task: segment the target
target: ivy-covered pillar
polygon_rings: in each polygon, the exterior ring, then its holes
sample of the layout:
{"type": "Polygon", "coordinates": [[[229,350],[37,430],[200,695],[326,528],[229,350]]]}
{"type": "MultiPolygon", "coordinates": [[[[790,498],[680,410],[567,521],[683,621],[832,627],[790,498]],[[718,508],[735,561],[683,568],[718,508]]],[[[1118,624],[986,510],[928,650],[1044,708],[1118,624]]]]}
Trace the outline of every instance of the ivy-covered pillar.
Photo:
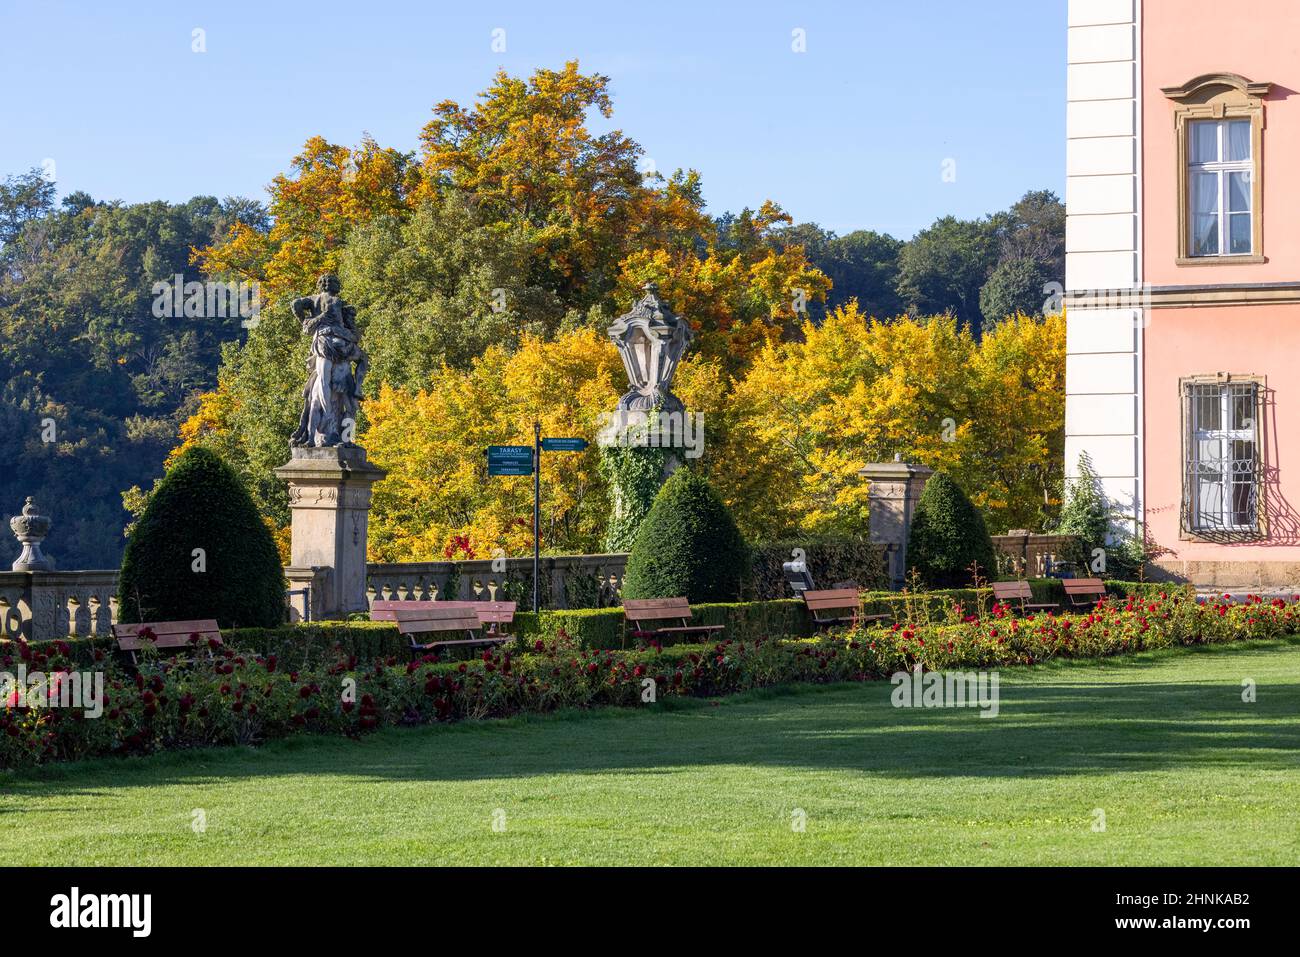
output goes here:
{"type": "Polygon", "coordinates": [[[607,417],[597,441],[601,447],[601,471],[611,487],[612,503],[605,548],[612,553],[629,551],[638,529],[664,480],[681,464],[686,448],[693,447],[691,424],[683,402],[671,392],[671,379],[694,334],[688,322],[663,302],[654,283],[646,283],[643,297],[609,327],[608,334],[618,349],[629,380],[629,389],[620,399],[616,411],[607,417]]]}
{"type": "Polygon", "coordinates": [[[630,552],[637,531],[667,475],[671,474],[670,463],[676,468],[676,458],[669,449],[610,444],[600,450],[600,470],[611,488],[611,512],[606,534],[605,548],[608,553],[630,552]]]}

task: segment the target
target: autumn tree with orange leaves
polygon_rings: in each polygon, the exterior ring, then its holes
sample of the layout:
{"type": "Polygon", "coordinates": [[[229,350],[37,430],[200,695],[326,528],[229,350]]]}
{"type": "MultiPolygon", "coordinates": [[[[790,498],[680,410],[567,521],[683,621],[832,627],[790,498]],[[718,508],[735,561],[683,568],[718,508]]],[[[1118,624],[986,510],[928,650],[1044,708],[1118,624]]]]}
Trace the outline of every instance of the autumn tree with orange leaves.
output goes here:
{"type": "MultiPolygon", "coordinates": [[[[270,471],[283,462],[298,412],[307,344],[284,301],[309,290],[322,270],[339,272],[372,359],[359,441],[390,474],[375,490],[370,541],[375,559],[402,561],[523,553],[531,548],[530,491],[525,482],[486,476],[484,447],[526,441],[537,417],[549,433],[594,436],[600,413],[611,409],[622,389],[622,369],[603,329],[652,282],[696,331],[695,342],[673,388],[705,420],[706,455],[692,466],[706,470],[751,540],[796,535],[861,535],[866,526],[865,487],[855,473],[866,460],[901,454],[957,473],[996,527],[1032,523],[1052,505],[1059,478],[1064,327],[1060,318],[1013,317],[979,340],[949,317],[872,320],[850,303],[811,323],[807,306],[825,302],[831,283],[792,239],[792,219],[772,200],[717,220],[708,214],[697,172],[642,173],[642,147],[619,129],[596,135],[587,120],[614,115],[608,77],[581,73],[576,62],[523,79],[501,72],[472,105],[439,102],[413,154],[385,148],[367,138],[355,149],[312,138],[269,187],[271,226],[237,223],[224,238],[194,255],[212,277],[262,283],[262,315],[246,342],[226,347],[218,383],[181,431],[182,444],[207,443],[241,470],[273,524],[288,522],[285,489],[270,471]]],[[[608,519],[609,493],[594,450],[544,462],[542,548],[553,553],[599,549],[608,519]]]]}
{"type": "Polygon", "coordinates": [[[569,330],[604,327],[647,280],[656,279],[687,308],[700,336],[697,354],[735,365],[794,322],[800,297],[823,297],[829,284],[796,247],[779,251],[771,245],[772,229],[790,219],[772,202],[742,216],[745,242],[719,236],[704,206],[699,176],[692,171],[647,175],[638,170],[642,147],[619,130],[597,135],[586,125],[590,115],[613,116],[608,77],[582,73],[573,61],[559,71],[539,69],[527,81],[501,72],[471,107],[444,100],[422,132],[418,156],[382,147],[368,138],[355,150],[314,137],[269,188],[272,225],[266,232],[238,223],[222,241],[195,253],[198,262],[214,277],[262,283],[262,316],[244,344],[226,349],[217,387],[183,431],[183,443],[213,443],[241,470],[267,511],[286,521],[285,493],[269,471],[281,462],[295,419],[306,345],[283,302],[311,288],[319,272],[339,271],[375,362],[366,387],[377,396],[383,383],[417,391],[444,365],[464,369],[490,345],[516,349],[525,334],[550,338],[569,330]]]}

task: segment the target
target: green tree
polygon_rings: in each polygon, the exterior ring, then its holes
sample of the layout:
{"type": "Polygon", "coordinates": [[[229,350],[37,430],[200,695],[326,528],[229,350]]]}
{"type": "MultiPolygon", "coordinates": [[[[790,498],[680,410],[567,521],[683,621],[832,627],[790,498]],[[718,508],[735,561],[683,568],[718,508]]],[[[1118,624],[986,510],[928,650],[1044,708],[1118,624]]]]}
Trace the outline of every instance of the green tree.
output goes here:
{"type": "Polygon", "coordinates": [[[808,313],[815,323],[820,323],[827,313],[856,299],[863,315],[881,318],[894,317],[905,309],[896,291],[899,255],[905,243],[889,235],[869,230],[859,230],[840,236],[813,223],[801,223],[779,231],[775,243],[782,249],[796,245],[802,246],[809,261],[830,278],[832,285],[825,302],[812,301],[808,302],[808,313]]]}
{"type": "Polygon", "coordinates": [[[833,287],[826,308],[846,305],[850,300],[857,299],[861,314],[884,319],[904,312],[904,305],[896,290],[900,256],[905,243],[889,235],[869,230],[859,230],[832,239],[826,262],[813,261],[832,279],[833,287]]]}
{"type": "Polygon", "coordinates": [[[8,177],[0,184],[0,247],[10,244],[18,237],[26,223],[44,216],[54,207],[55,183],[46,180],[40,168],[33,168],[26,173],[8,177]]]}
{"type": "Polygon", "coordinates": [[[1039,263],[1055,278],[1063,278],[1065,243],[1065,206],[1053,191],[1046,190],[1028,192],[1007,211],[1001,238],[1001,256],[1002,260],[1029,259],[1039,263]]]}
{"type": "Polygon", "coordinates": [[[981,327],[980,291],[999,257],[1001,219],[994,217],[978,220],[960,220],[952,216],[945,216],[918,234],[904,246],[899,255],[897,293],[912,312],[923,314],[938,314],[949,311],[977,331],[981,327]]]}
{"type": "Polygon", "coordinates": [[[1042,315],[1043,304],[1051,298],[1051,283],[1064,287],[1065,206],[1052,191],[1029,191],[1004,214],[999,214],[999,259],[980,292],[980,306],[986,328],[1016,313],[1032,316],[1042,315]]]}
{"type": "Polygon", "coordinates": [[[423,201],[405,221],[385,216],[354,230],[339,259],[345,297],[357,307],[371,361],[372,383],[385,382],[414,390],[426,386],[442,363],[464,370],[492,344],[517,345],[522,334],[553,335],[566,313],[554,292],[524,284],[531,248],[522,229],[494,227],[470,197],[449,187],[439,201],[423,201]]]}
{"type": "Polygon", "coordinates": [[[1030,316],[1041,316],[1043,302],[1049,297],[1049,291],[1044,288],[1054,277],[1045,264],[1030,258],[1005,260],[996,267],[979,292],[980,310],[983,316],[983,329],[988,330],[1005,318],[1020,313],[1030,316]]]}
{"type": "Polygon", "coordinates": [[[1157,558],[1160,550],[1145,540],[1145,535],[1140,528],[1134,533],[1130,518],[1117,511],[1107,497],[1087,453],[1079,456],[1077,477],[1067,482],[1066,495],[1056,533],[1078,536],[1078,546],[1067,551],[1067,559],[1075,563],[1081,575],[1092,574],[1099,550],[1104,556],[1104,565],[1096,566],[1098,572],[1114,578],[1136,577],[1155,551],[1157,558]]]}
{"type": "Polygon", "coordinates": [[[1069,534],[1078,536],[1086,553],[1091,553],[1092,549],[1104,546],[1110,533],[1110,520],[1111,508],[1101,489],[1100,481],[1093,468],[1088,453],[1082,453],[1078,461],[1078,475],[1067,484],[1067,492],[1056,530],[1058,534],[1069,534]]]}
{"type": "Polygon", "coordinates": [[[272,627],[283,622],[285,614],[285,583],[276,544],[238,476],[210,449],[194,447],[184,452],[156,487],[127,544],[119,578],[119,616],[125,622],[215,619],[221,627],[272,627]]]}

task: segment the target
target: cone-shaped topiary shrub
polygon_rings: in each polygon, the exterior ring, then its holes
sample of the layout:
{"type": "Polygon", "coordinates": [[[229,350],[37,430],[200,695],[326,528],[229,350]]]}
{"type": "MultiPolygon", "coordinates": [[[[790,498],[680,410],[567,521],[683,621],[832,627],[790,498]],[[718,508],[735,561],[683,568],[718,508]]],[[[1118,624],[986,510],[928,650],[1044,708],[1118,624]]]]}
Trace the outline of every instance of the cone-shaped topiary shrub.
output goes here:
{"type": "Polygon", "coordinates": [[[640,525],[628,560],[622,596],[635,599],[684,596],[693,602],[730,602],[739,600],[749,569],[749,550],[729,510],[706,480],[685,467],[677,469],[660,489],[648,514],[640,525]]]}
{"type": "Polygon", "coordinates": [[[122,622],[216,619],[220,627],[273,627],[285,619],[285,583],[277,549],[270,532],[237,474],[210,449],[193,447],[185,451],[157,485],[126,546],[119,581],[119,615],[122,622]]]}
{"type": "Polygon", "coordinates": [[[906,561],[909,570],[916,569],[924,585],[931,588],[965,587],[972,584],[971,565],[977,562],[979,575],[985,582],[995,578],[996,563],[993,546],[983,518],[958,485],[943,473],[936,473],[927,482],[917,504],[908,541],[906,561]]]}

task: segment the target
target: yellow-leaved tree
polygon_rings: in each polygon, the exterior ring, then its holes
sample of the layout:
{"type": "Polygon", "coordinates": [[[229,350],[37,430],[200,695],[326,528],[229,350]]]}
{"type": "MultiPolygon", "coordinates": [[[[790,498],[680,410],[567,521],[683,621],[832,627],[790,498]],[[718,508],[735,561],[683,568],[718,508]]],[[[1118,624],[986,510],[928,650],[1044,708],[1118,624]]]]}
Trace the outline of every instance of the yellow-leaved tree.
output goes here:
{"type": "Polygon", "coordinates": [[[831,312],[820,326],[806,323],[800,340],[766,346],[729,397],[725,443],[709,467],[725,498],[734,503],[742,529],[752,537],[772,539],[792,535],[867,534],[867,485],[857,473],[866,463],[900,458],[949,472],[985,510],[994,529],[1041,523],[1040,508],[1050,501],[1060,473],[1063,411],[1064,319],[1011,317],[978,343],[952,316],[906,317],[886,322],[863,317],[853,303],[831,312]]]}
{"type": "Polygon", "coordinates": [[[1019,315],[1009,317],[985,332],[971,368],[978,400],[977,416],[971,424],[977,448],[964,470],[973,501],[992,516],[991,529],[996,532],[1016,528],[1040,529],[1061,501],[1064,459],[1065,317],[1064,313],[1041,318],[1019,315]]]}
{"type": "Polygon", "coordinates": [[[577,436],[594,443],[584,452],[542,454],[542,548],[548,552],[598,552],[609,508],[608,494],[598,474],[595,441],[601,413],[612,410],[620,394],[623,372],[616,350],[605,336],[584,328],[549,341],[526,335],[515,353],[492,346],[464,372],[443,366],[427,388],[414,393],[386,385],[363,406],[369,427],[360,440],[373,462],[389,471],[388,477],[376,486],[370,520],[371,560],[396,562],[459,558],[527,555],[532,549],[532,478],[488,476],[486,453],[488,445],[533,445],[533,421],[541,421],[543,436],[577,436]]]}

